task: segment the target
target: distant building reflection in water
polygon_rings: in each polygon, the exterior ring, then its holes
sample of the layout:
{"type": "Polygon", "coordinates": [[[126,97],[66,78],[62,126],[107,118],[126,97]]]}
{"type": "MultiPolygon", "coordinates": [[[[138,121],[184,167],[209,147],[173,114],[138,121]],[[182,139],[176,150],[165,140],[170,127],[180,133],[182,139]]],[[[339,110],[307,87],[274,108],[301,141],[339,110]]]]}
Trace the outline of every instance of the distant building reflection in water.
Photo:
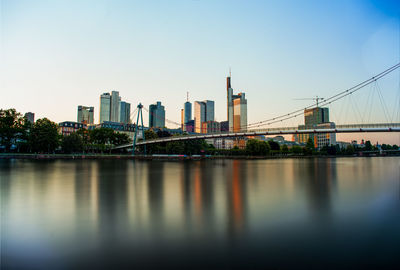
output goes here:
{"type": "Polygon", "coordinates": [[[307,197],[309,202],[309,208],[311,211],[312,215],[321,221],[327,221],[330,217],[332,209],[331,200],[332,202],[332,193],[335,190],[337,182],[337,176],[336,165],[335,160],[332,160],[323,158],[321,159],[314,159],[307,163],[305,169],[300,171],[301,178],[304,182],[307,193],[307,197]]]}
{"type": "Polygon", "coordinates": [[[246,192],[247,170],[246,161],[238,160],[233,160],[229,166],[231,166],[226,179],[227,183],[227,206],[228,218],[227,223],[228,231],[227,231],[230,235],[235,234],[243,229],[245,219],[246,199],[246,192]],[[231,171],[232,175],[229,175],[231,171]]]}

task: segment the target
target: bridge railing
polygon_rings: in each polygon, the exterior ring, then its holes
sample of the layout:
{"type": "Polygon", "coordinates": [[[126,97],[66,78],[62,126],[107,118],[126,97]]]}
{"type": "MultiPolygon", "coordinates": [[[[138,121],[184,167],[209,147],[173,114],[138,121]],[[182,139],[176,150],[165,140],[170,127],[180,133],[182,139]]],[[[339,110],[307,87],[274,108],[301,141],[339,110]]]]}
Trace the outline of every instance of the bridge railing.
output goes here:
{"type": "MultiPolygon", "coordinates": [[[[324,133],[346,133],[369,132],[400,132],[400,123],[384,123],[380,124],[363,124],[341,125],[337,125],[336,128],[303,129],[299,129],[296,127],[276,128],[264,129],[251,130],[240,132],[225,132],[206,134],[191,134],[180,136],[172,136],[137,142],[136,145],[140,145],[149,144],[191,140],[198,139],[211,139],[222,138],[245,137],[268,135],[282,135],[301,134],[324,133]]],[[[132,144],[117,146],[113,149],[118,149],[132,147],[132,144]]]]}

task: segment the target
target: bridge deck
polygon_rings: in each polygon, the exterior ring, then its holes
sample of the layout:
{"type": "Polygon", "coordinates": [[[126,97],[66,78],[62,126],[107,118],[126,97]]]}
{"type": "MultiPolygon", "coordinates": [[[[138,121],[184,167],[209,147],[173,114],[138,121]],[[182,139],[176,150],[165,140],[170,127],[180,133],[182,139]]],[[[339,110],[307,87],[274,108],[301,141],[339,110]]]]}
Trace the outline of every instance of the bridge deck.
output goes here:
{"type": "MultiPolygon", "coordinates": [[[[393,124],[369,124],[375,126],[373,127],[364,127],[359,127],[365,125],[338,125],[337,128],[323,129],[310,129],[300,130],[296,128],[289,129],[283,128],[277,129],[257,130],[253,130],[245,132],[234,132],[206,134],[199,134],[180,136],[175,136],[156,139],[144,141],[137,142],[136,145],[143,145],[168,142],[179,141],[202,139],[225,138],[244,137],[266,135],[282,135],[301,134],[324,133],[349,133],[372,132],[400,132],[400,123],[393,124]],[[387,125],[384,127],[375,127],[378,125],[387,125]]],[[[132,142],[131,144],[123,145],[113,148],[118,149],[129,148],[133,146],[132,142]]]]}

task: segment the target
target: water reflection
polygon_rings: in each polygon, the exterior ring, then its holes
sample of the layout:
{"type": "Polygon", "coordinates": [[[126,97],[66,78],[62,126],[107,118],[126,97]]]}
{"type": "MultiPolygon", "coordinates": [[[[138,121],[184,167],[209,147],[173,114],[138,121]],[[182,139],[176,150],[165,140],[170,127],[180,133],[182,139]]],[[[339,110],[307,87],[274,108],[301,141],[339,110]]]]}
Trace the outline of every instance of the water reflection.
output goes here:
{"type": "MultiPolygon", "coordinates": [[[[59,268],[92,267],[95,260],[100,266],[129,261],[132,265],[158,267],[160,262],[167,266],[194,266],[209,269],[210,262],[229,267],[239,262],[238,266],[246,266],[249,259],[263,266],[268,263],[265,257],[265,251],[278,261],[289,254],[295,257],[307,253],[319,254],[323,258],[329,258],[329,253],[324,254],[320,246],[329,247],[333,250],[345,244],[339,241],[352,236],[354,250],[367,243],[363,240],[366,235],[376,235],[386,229],[385,233],[396,235],[393,228],[400,224],[398,201],[392,203],[393,198],[398,199],[398,181],[399,171],[398,160],[389,158],[384,160],[377,158],[374,164],[371,159],[243,160],[215,160],[175,162],[114,160],[46,161],[0,161],[1,195],[2,210],[1,215],[3,255],[7,266],[24,268],[28,266],[59,268]],[[367,226],[369,222],[380,222],[367,217],[385,213],[385,224],[367,226]],[[372,228],[367,233],[353,228],[356,219],[363,220],[363,228],[372,228]],[[376,198],[385,198],[377,206],[370,203],[376,198]],[[353,217],[353,224],[349,222],[348,215],[353,217]],[[372,231],[379,226],[380,232],[372,231]],[[284,247],[290,247],[290,251],[285,251],[284,247]],[[338,240],[333,236],[341,234],[338,240]],[[392,227],[384,227],[389,222],[392,227]]],[[[393,241],[400,239],[393,236],[393,241]]]]}
{"type": "Polygon", "coordinates": [[[305,181],[305,185],[307,192],[307,196],[309,203],[310,212],[317,218],[321,221],[328,218],[332,211],[331,207],[332,193],[334,190],[337,181],[336,164],[335,160],[327,159],[313,159],[307,163],[305,167],[299,169],[302,176],[302,180],[305,181]]]}

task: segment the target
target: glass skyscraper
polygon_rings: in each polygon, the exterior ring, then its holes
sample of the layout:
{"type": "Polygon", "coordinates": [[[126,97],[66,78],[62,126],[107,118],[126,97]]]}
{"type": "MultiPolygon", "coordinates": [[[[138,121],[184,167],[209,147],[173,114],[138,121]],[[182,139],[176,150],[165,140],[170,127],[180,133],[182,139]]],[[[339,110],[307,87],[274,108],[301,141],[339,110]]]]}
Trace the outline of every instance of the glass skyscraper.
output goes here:
{"type": "Polygon", "coordinates": [[[106,121],[110,121],[111,103],[111,96],[109,93],[105,93],[100,96],[100,106],[99,119],[99,123],[102,123],[106,121]]]}
{"type": "Polygon", "coordinates": [[[202,124],[203,122],[214,121],[214,105],[215,105],[214,101],[206,100],[204,101],[195,101],[194,106],[194,121],[195,123],[194,132],[198,133],[202,133],[202,124]]]}
{"type": "Polygon", "coordinates": [[[90,107],[78,105],[77,121],[78,123],[91,124],[95,123],[94,122],[94,107],[90,107]]]}
{"type": "Polygon", "coordinates": [[[165,110],[164,106],[161,105],[161,102],[157,101],[157,103],[149,106],[149,127],[152,127],[161,128],[165,127],[165,110]]]}

